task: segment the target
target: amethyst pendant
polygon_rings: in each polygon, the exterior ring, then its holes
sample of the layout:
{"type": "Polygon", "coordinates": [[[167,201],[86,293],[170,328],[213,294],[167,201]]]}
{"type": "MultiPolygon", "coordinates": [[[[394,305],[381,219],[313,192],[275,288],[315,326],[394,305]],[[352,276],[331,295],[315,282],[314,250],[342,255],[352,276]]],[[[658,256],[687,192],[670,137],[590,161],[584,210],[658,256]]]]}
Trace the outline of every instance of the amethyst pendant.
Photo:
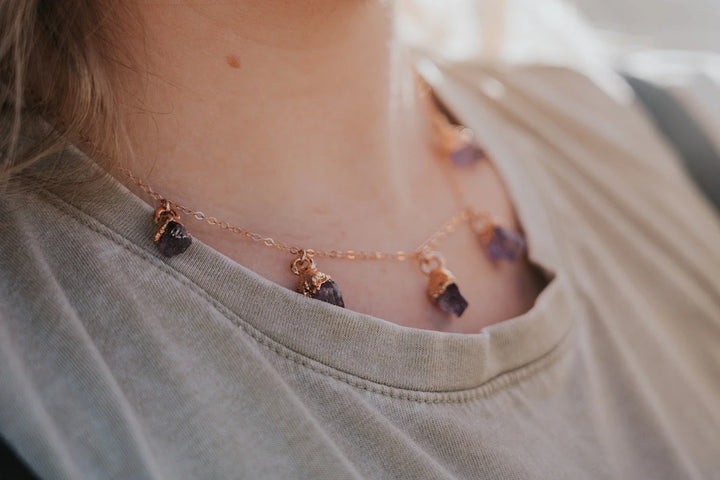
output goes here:
{"type": "Polygon", "coordinates": [[[443,152],[455,167],[468,167],[488,158],[485,152],[475,139],[474,132],[469,128],[457,125],[447,124],[442,130],[440,140],[443,152]]]}
{"type": "Polygon", "coordinates": [[[462,315],[468,305],[467,300],[460,294],[459,289],[456,283],[450,283],[442,293],[437,296],[435,300],[438,307],[443,311],[447,313],[452,313],[458,317],[462,315]]]}
{"type": "Polygon", "coordinates": [[[179,214],[170,206],[170,202],[163,199],[160,206],[154,211],[154,220],[159,226],[154,236],[154,240],[161,254],[167,257],[171,257],[182,253],[189,247],[192,242],[192,238],[187,232],[185,227],[179,220],[179,214]]]}
{"type": "Polygon", "coordinates": [[[345,307],[342,295],[336,282],[328,275],[322,272],[317,269],[313,258],[303,249],[293,261],[290,266],[292,273],[298,276],[297,292],[309,297],[329,303],[341,307],[345,307]]]}
{"type": "Polygon", "coordinates": [[[492,236],[485,246],[488,256],[493,259],[503,259],[513,261],[517,259],[526,247],[526,242],[522,235],[514,231],[498,226],[494,226],[492,230],[492,236]]]}
{"type": "Polygon", "coordinates": [[[485,249],[487,256],[492,260],[505,259],[503,260],[514,261],[518,259],[527,247],[525,239],[523,235],[510,229],[503,227],[486,212],[471,211],[471,227],[476,233],[485,249]]]}
{"type": "Polygon", "coordinates": [[[466,167],[476,163],[487,157],[485,153],[475,142],[468,142],[456,148],[449,153],[449,156],[453,164],[457,167],[466,167]]]}
{"type": "Polygon", "coordinates": [[[340,291],[335,281],[329,278],[321,284],[319,288],[311,297],[337,306],[344,307],[344,302],[340,291]]]}
{"type": "Polygon", "coordinates": [[[183,253],[188,248],[192,242],[192,238],[187,233],[186,229],[181,223],[171,220],[166,225],[163,232],[158,239],[157,244],[159,250],[164,256],[169,257],[183,253]]]}
{"type": "Polygon", "coordinates": [[[438,308],[444,312],[453,314],[458,317],[462,315],[468,306],[467,300],[462,296],[451,272],[441,266],[429,272],[428,292],[427,292],[430,299],[436,304],[438,308]]]}

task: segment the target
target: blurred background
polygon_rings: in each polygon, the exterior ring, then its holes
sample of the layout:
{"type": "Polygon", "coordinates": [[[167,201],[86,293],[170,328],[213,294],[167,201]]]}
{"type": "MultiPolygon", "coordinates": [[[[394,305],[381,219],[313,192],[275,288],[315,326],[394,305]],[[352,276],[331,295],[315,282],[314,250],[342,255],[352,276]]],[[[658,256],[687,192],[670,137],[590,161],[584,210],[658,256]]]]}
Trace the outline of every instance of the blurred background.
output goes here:
{"type": "Polygon", "coordinates": [[[658,125],[674,134],[690,153],[692,165],[706,190],[716,191],[716,206],[720,209],[720,75],[720,0],[442,0],[397,0],[401,11],[398,30],[406,42],[455,60],[496,59],[512,63],[547,64],[567,66],[582,72],[619,102],[634,102],[640,97],[630,87],[627,77],[655,86],[672,96],[672,102],[649,92],[649,98],[658,105],[654,115],[667,125],[658,125]],[[702,133],[683,130],[690,116],[702,133]],[[682,107],[689,117],[678,116],[673,102],[682,107]]]}

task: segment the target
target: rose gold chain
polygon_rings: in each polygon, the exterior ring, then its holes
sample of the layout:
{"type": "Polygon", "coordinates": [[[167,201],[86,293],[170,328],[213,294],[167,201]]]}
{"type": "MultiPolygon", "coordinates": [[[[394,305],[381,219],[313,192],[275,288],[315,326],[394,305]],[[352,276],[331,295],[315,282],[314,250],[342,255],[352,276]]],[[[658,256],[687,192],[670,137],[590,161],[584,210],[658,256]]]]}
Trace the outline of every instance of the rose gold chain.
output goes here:
{"type": "Polygon", "coordinates": [[[481,212],[468,206],[464,207],[445,222],[441,227],[412,251],[397,251],[393,252],[354,250],[323,250],[293,246],[281,241],[232,225],[213,216],[206,216],[203,212],[193,210],[174,201],[166,199],[154,190],[145,182],[137,177],[129,170],[125,168],[119,169],[126,175],[143,191],[152,198],[160,202],[167,201],[173,209],[190,216],[195,219],[231,232],[269,247],[288,252],[293,255],[298,255],[304,250],[308,255],[319,258],[335,258],[351,260],[391,260],[404,261],[411,258],[418,259],[436,247],[444,239],[456,230],[461,223],[479,219],[490,216],[487,212],[481,212]]]}
{"type": "MultiPolygon", "coordinates": [[[[201,211],[196,211],[164,197],[152,189],[149,185],[126,168],[120,168],[139,188],[152,198],[159,202],[166,202],[175,210],[190,216],[195,219],[231,232],[264,245],[295,255],[305,252],[308,256],[322,258],[335,258],[351,260],[391,260],[404,261],[412,258],[422,262],[440,242],[451,234],[464,222],[469,222],[471,226],[490,221],[493,217],[487,211],[480,211],[468,205],[465,199],[464,192],[451,173],[446,172],[453,191],[462,205],[461,209],[451,217],[435,232],[412,251],[397,251],[393,252],[354,250],[324,250],[308,248],[302,248],[232,225],[213,216],[207,216],[201,211]]],[[[416,76],[416,85],[422,98],[426,100],[426,104],[432,125],[438,133],[441,142],[445,136],[456,134],[458,130],[450,124],[446,116],[433,105],[430,95],[431,87],[420,77],[416,76]]]]}

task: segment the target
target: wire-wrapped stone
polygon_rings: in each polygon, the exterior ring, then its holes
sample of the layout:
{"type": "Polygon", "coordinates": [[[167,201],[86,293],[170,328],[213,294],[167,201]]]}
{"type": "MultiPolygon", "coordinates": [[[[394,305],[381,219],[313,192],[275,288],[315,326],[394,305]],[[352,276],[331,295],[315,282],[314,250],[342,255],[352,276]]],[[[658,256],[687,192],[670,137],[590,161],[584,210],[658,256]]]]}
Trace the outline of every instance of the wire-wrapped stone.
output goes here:
{"type": "Polygon", "coordinates": [[[341,307],[345,307],[342,294],[336,282],[328,275],[322,272],[317,269],[313,258],[303,249],[293,261],[290,266],[292,273],[298,276],[298,281],[296,291],[306,296],[341,307]]]}
{"type": "Polygon", "coordinates": [[[192,242],[192,237],[188,234],[186,229],[179,219],[179,214],[171,208],[168,200],[161,200],[161,206],[156,209],[154,215],[154,220],[159,226],[154,236],[154,242],[157,246],[161,254],[167,257],[171,257],[185,252],[192,242]]]}
{"type": "Polygon", "coordinates": [[[510,229],[504,227],[486,212],[473,211],[471,214],[471,226],[476,233],[488,257],[492,260],[497,260],[502,259],[510,261],[514,261],[518,259],[527,248],[526,240],[523,235],[510,229]]]}
{"type": "Polygon", "coordinates": [[[460,317],[469,305],[467,301],[460,292],[454,277],[450,271],[442,267],[438,267],[429,273],[428,288],[427,292],[429,297],[437,306],[441,310],[446,313],[450,313],[460,317]]]}
{"type": "Polygon", "coordinates": [[[485,246],[486,251],[489,257],[493,259],[504,259],[510,261],[515,261],[522,253],[526,247],[526,242],[522,235],[512,230],[499,226],[494,226],[492,230],[492,236],[485,246]]]}
{"type": "Polygon", "coordinates": [[[482,148],[474,142],[467,142],[454,149],[449,153],[449,157],[455,167],[466,167],[476,163],[486,158],[486,154],[482,148]]]}
{"type": "Polygon", "coordinates": [[[446,158],[448,158],[455,167],[468,167],[478,162],[487,158],[486,152],[480,146],[475,139],[474,132],[469,128],[457,125],[451,125],[445,120],[440,132],[440,142],[441,148],[446,158]]]}
{"type": "Polygon", "coordinates": [[[162,254],[167,257],[171,257],[185,252],[192,242],[192,238],[188,235],[185,227],[181,223],[170,220],[167,224],[157,242],[157,247],[162,254]]]}
{"type": "Polygon", "coordinates": [[[321,283],[319,288],[311,297],[337,306],[344,307],[344,303],[342,295],[336,282],[327,276],[326,280],[321,283]]]}
{"type": "Polygon", "coordinates": [[[461,294],[454,275],[444,267],[445,263],[444,259],[440,253],[428,250],[421,253],[419,257],[419,266],[422,272],[428,275],[427,294],[430,300],[443,312],[461,316],[468,306],[468,302],[461,294]]]}

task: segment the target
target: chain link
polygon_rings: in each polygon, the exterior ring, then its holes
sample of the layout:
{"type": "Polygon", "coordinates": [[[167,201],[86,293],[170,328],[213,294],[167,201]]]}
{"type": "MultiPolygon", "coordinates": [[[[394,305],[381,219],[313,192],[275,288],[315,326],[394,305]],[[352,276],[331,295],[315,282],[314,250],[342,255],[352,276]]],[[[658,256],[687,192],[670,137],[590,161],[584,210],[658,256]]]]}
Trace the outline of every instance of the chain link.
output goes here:
{"type": "MultiPolygon", "coordinates": [[[[137,177],[129,170],[125,168],[119,169],[126,175],[144,192],[152,198],[160,202],[167,201],[174,210],[181,212],[195,219],[231,232],[269,247],[297,255],[304,251],[310,257],[343,259],[350,260],[384,260],[405,261],[411,259],[421,260],[435,249],[441,242],[455,231],[461,223],[467,222],[472,226],[475,221],[492,219],[489,213],[484,211],[479,211],[467,205],[464,193],[457,182],[451,181],[451,187],[458,198],[464,206],[415,249],[411,251],[398,251],[392,252],[374,251],[338,250],[318,250],[310,248],[305,249],[282,242],[222,221],[213,216],[207,216],[201,211],[196,211],[164,197],[155,191],[145,182],[137,177]]],[[[445,115],[430,107],[431,120],[435,129],[440,130],[449,128],[449,123],[445,115]]],[[[419,85],[423,97],[428,97],[431,90],[429,86],[421,81],[419,85]]]]}
{"type": "Polygon", "coordinates": [[[158,201],[167,201],[172,208],[195,219],[220,228],[275,249],[297,255],[304,250],[312,257],[323,258],[331,258],[351,260],[384,260],[405,261],[411,259],[420,259],[422,255],[435,249],[442,241],[456,230],[460,224],[487,214],[466,206],[456,213],[442,225],[440,229],[435,232],[412,251],[406,251],[400,250],[395,252],[355,250],[323,250],[293,246],[281,241],[232,225],[213,216],[207,216],[201,211],[196,211],[174,201],[166,199],[154,190],[145,182],[134,175],[129,169],[120,169],[144,192],[152,198],[158,201]]]}

